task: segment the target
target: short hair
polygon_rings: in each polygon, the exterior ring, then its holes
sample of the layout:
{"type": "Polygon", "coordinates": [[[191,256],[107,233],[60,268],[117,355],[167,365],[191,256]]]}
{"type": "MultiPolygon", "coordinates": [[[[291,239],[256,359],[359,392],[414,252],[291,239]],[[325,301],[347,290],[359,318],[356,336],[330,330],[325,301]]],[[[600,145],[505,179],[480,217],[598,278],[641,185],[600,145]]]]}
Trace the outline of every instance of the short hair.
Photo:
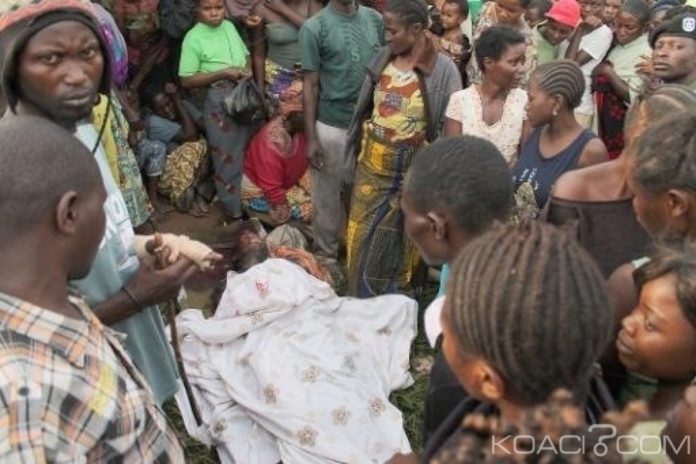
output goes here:
{"type": "Polygon", "coordinates": [[[646,131],[637,139],[632,168],[632,174],[637,183],[645,189],[652,192],[660,192],[672,189],[680,189],[696,194],[696,124],[696,109],[675,110],[647,127],[646,131]]]}
{"type": "Polygon", "coordinates": [[[496,228],[482,235],[466,246],[454,262],[448,285],[446,311],[454,335],[464,351],[483,358],[498,370],[519,396],[520,401],[531,405],[544,402],[555,389],[566,388],[582,403],[586,398],[595,364],[611,339],[613,318],[605,291],[603,275],[590,255],[566,232],[551,225],[537,221],[523,220],[519,223],[496,228]]]}
{"type": "Polygon", "coordinates": [[[404,191],[408,192],[415,208],[422,213],[438,208],[450,211],[458,224],[466,233],[477,234],[491,226],[496,220],[501,221],[507,217],[514,203],[512,181],[507,164],[500,152],[491,142],[477,137],[467,135],[453,138],[441,139],[421,150],[415,155],[406,177],[404,191]]]}
{"type": "Polygon", "coordinates": [[[572,111],[580,105],[585,89],[586,83],[582,72],[579,66],[573,60],[555,60],[537,66],[530,77],[530,79],[536,79],[539,85],[546,94],[553,95],[559,95],[563,98],[568,109],[572,111]]]}
{"type": "Polygon", "coordinates": [[[69,132],[45,118],[26,116],[9,116],[0,120],[0,193],[0,240],[6,243],[37,226],[62,195],[71,190],[81,193],[89,194],[102,181],[97,164],[87,148],[69,132]]]}
{"type": "Polygon", "coordinates": [[[458,5],[461,14],[464,18],[468,18],[470,10],[470,6],[469,5],[468,0],[445,0],[444,4],[445,3],[458,5]]]}
{"type": "Polygon", "coordinates": [[[687,240],[682,242],[659,246],[655,255],[651,257],[650,261],[635,270],[633,276],[637,288],[639,293],[648,282],[670,274],[674,275],[676,279],[676,290],[677,300],[686,318],[696,329],[696,240],[687,240]]]}
{"type": "Polygon", "coordinates": [[[552,0],[531,0],[526,8],[529,9],[537,8],[542,18],[543,18],[546,13],[550,10],[553,4],[552,0]]]}
{"type": "Polygon", "coordinates": [[[475,52],[477,64],[482,72],[484,71],[484,62],[485,58],[490,58],[494,60],[500,60],[507,48],[513,46],[526,43],[526,39],[521,33],[509,26],[505,25],[499,25],[490,27],[484,31],[475,42],[475,52]]]}
{"type": "Polygon", "coordinates": [[[421,24],[427,29],[429,22],[429,15],[427,6],[423,0],[389,0],[386,7],[385,12],[389,12],[399,16],[403,23],[408,25],[415,24],[421,24]]]}

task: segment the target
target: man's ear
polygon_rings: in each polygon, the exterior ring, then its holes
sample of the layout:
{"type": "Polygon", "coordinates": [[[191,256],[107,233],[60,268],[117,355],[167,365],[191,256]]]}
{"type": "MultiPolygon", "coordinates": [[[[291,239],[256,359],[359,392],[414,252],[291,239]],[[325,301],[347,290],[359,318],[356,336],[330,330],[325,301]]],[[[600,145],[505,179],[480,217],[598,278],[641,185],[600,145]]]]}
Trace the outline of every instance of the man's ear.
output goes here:
{"type": "Polygon", "coordinates": [[[79,204],[78,195],[75,191],[69,191],[61,196],[55,208],[55,223],[57,230],[61,233],[68,235],[75,235],[77,228],[76,224],[78,219],[77,205],[79,204]]]}
{"type": "Polygon", "coordinates": [[[426,215],[429,221],[429,226],[430,230],[434,237],[438,240],[444,240],[447,236],[447,221],[445,217],[436,212],[430,211],[426,215]]]}

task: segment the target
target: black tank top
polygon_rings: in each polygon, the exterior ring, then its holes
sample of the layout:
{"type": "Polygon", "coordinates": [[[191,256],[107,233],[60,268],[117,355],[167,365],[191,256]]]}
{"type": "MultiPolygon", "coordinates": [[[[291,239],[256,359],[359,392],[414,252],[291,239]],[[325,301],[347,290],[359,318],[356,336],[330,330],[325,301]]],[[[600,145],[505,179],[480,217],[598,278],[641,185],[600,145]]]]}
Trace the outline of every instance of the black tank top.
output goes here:
{"type": "Polygon", "coordinates": [[[542,157],[539,147],[542,128],[536,128],[522,148],[519,159],[512,171],[516,202],[521,212],[536,218],[546,203],[553,186],[557,179],[565,172],[576,168],[578,160],[587,143],[592,139],[597,137],[592,131],[585,129],[568,147],[549,158],[542,157]]]}

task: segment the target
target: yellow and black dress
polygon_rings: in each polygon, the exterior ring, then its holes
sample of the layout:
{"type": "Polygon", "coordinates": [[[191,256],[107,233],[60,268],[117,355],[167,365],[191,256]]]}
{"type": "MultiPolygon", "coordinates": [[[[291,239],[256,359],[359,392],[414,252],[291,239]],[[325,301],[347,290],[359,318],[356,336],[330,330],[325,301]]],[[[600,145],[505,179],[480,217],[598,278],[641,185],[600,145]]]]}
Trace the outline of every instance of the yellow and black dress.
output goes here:
{"type": "Polygon", "coordinates": [[[399,196],[404,176],[416,151],[426,143],[426,112],[418,75],[413,71],[401,71],[390,63],[384,70],[375,89],[373,116],[364,123],[361,150],[358,158],[347,233],[348,290],[351,295],[363,297],[406,291],[418,259],[417,251],[405,235],[403,215],[399,206],[399,196]]]}

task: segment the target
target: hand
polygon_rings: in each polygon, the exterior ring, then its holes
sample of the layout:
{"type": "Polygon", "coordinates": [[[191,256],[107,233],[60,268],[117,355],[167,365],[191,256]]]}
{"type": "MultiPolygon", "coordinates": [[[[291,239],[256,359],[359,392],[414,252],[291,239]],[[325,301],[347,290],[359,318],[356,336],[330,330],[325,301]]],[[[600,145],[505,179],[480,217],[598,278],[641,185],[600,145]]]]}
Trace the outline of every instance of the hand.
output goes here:
{"type": "Polygon", "coordinates": [[[646,75],[651,78],[654,73],[652,57],[648,55],[642,55],[640,60],[636,65],[636,69],[637,73],[646,75]]]}
{"type": "Polygon", "coordinates": [[[235,82],[240,80],[251,76],[251,74],[247,69],[231,67],[226,69],[227,78],[235,82]]]}
{"type": "Polygon", "coordinates": [[[180,289],[184,283],[198,271],[196,265],[191,261],[185,258],[181,258],[175,263],[160,270],[156,270],[146,262],[142,262],[136,273],[132,278],[125,286],[128,290],[135,298],[139,302],[145,307],[151,306],[177,298],[180,289]]]}
{"type": "Polygon", "coordinates": [[[274,226],[280,225],[286,222],[290,219],[291,215],[291,210],[288,204],[281,204],[272,206],[269,216],[270,220],[274,226]]]}
{"type": "Polygon", "coordinates": [[[307,156],[312,166],[313,167],[318,170],[322,170],[324,167],[324,155],[323,150],[318,140],[315,138],[308,141],[307,148],[307,156]]]}
{"type": "Polygon", "coordinates": [[[176,85],[176,84],[169,82],[164,85],[163,91],[165,95],[174,96],[178,96],[178,89],[176,85]]]}
{"type": "Polygon", "coordinates": [[[256,14],[249,14],[243,18],[243,23],[249,28],[255,28],[259,26],[261,24],[262,20],[261,16],[260,16],[256,14]]]}

